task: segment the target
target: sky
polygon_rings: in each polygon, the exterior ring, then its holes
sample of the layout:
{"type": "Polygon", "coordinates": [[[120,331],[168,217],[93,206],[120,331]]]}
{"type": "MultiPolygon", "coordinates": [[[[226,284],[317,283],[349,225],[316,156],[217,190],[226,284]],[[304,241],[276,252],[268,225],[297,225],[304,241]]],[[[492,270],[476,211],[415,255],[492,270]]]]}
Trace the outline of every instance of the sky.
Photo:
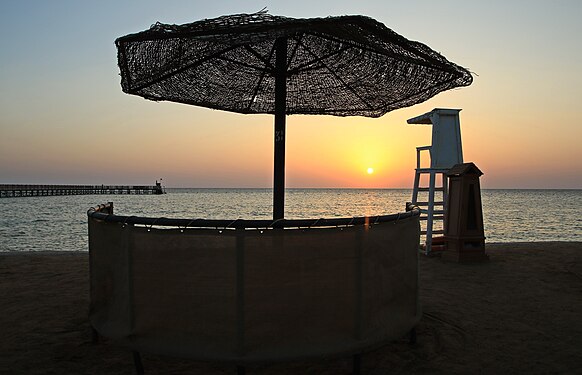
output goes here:
{"type": "Polygon", "coordinates": [[[146,29],[156,22],[180,24],[228,14],[256,12],[266,7],[271,14],[302,18],[356,14],[369,15],[408,39],[420,41],[475,74],[472,86],[446,91],[423,103],[386,114],[378,118],[293,115],[287,118],[286,187],[391,188],[412,188],[417,146],[430,145],[431,126],[407,125],[406,120],[436,108],[460,108],[464,161],[473,162],[483,171],[482,188],[582,188],[582,128],[579,123],[582,106],[582,21],[582,0],[543,1],[528,0],[498,1],[341,0],[149,1],[85,1],[3,0],[0,4],[0,183],[63,184],[151,184],[161,177],[167,187],[272,187],[273,161],[273,117],[268,115],[243,115],[167,102],[154,102],[122,93],[114,39],[146,29]]]}

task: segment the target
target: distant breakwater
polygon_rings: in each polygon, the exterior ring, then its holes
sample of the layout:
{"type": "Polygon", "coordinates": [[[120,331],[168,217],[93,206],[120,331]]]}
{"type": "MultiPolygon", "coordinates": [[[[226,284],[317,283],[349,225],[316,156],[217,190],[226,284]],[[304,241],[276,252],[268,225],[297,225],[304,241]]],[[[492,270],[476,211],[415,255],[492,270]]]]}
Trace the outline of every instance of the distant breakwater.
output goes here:
{"type": "Polygon", "coordinates": [[[36,185],[14,184],[0,184],[0,198],[23,197],[46,196],[79,195],[92,195],[101,194],[105,195],[116,194],[134,194],[138,195],[155,194],[164,194],[165,192],[160,182],[153,185],[36,185]]]}

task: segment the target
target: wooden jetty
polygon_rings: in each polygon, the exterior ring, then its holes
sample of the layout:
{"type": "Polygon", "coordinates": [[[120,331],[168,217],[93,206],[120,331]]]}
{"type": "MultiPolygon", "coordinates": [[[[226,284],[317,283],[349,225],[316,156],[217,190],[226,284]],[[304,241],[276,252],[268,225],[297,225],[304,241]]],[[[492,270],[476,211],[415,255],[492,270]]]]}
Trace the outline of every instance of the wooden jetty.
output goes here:
{"type": "Polygon", "coordinates": [[[72,195],[117,194],[164,194],[165,192],[160,182],[156,182],[156,185],[135,185],[131,186],[125,185],[36,185],[14,184],[0,184],[0,198],[19,197],[50,196],[72,195]]]}

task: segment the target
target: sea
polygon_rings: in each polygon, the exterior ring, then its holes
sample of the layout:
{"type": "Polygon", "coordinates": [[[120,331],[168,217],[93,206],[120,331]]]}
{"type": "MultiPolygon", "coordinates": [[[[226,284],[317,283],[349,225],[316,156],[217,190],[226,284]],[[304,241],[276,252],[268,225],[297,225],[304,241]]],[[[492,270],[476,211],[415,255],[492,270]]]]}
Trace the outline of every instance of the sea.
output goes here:
{"type": "MultiPolygon", "coordinates": [[[[112,202],[117,215],[197,219],[268,219],[272,217],[272,189],[174,189],[168,188],[165,195],[91,195],[0,198],[0,252],[45,251],[88,252],[87,210],[102,203],[112,202]]],[[[486,242],[582,241],[582,190],[508,190],[486,189],[481,191],[486,242]]],[[[285,202],[285,217],[289,219],[311,219],[337,217],[372,216],[403,212],[412,195],[412,189],[291,189],[286,189],[285,202]]]]}

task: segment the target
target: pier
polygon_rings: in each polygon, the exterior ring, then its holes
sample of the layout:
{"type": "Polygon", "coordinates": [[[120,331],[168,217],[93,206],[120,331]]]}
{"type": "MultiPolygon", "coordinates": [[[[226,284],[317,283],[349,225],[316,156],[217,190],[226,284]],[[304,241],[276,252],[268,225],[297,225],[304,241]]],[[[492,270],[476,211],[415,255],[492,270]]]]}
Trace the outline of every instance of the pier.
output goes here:
{"type": "Polygon", "coordinates": [[[36,185],[14,184],[0,184],[0,198],[21,197],[48,196],[77,195],[101,195],[120,194],[127,195],[132,194],[141,195],[164,194],[165,192],[161,184],[157,181],[155,185],[63,185],[36,185]]]}

